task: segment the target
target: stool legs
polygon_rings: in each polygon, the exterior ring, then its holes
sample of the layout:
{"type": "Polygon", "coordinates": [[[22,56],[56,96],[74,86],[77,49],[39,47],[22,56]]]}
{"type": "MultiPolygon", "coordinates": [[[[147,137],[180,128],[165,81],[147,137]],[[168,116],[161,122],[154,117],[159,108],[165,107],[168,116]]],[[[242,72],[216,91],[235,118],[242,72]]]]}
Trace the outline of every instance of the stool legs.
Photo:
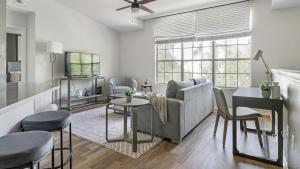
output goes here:
{"type": "Polygon", "coordinates": [[[61,169],[63,169],[64,165],[63,167],[64,160],[63,162],[63,130],[61,127],[60,132],[60,148],[61,162],[61,169]]]}
{"type": "Polygon", "coordinates": [[[31,162],[30,165],[29,169],[30,167],[30,169],[34,169],[34,162],[31,162]]]}
{"type": "Polygon", "coordinates": [[[51,165],[51,169],[55,169],[55,161],[54,152],[55,150],[53,146],[52,153],[52,158],[51,165]]]}
{"type": "Polygon", "coordinates": [[[64,147],[63,140],[63,130],[61,127],[60,132],[60,147],[58,148],[53,148],[52,153],[52,161],[51,165],[52,169],[58,168],[63,169],[65,164],[66,165],[68,161],[69,163],[70,169],[72,169],[72,134],[71,123],[69,126],[69,147],[64,147]],[[60,164],[59,166],[55,166],[55,150],[59,150],[60,152],[60,164]],[[68,158],[66,162],[64,162],[64,158],[63,154],[64,150],[68,150],[69,151],[68,158]]]}
{"type": "Polygon", "coordinates": [[[70,169],[72,169],[72,133],[71,124],[70,122],[69,129],[69,148],[70,162],[69,160],[70,169]]]}

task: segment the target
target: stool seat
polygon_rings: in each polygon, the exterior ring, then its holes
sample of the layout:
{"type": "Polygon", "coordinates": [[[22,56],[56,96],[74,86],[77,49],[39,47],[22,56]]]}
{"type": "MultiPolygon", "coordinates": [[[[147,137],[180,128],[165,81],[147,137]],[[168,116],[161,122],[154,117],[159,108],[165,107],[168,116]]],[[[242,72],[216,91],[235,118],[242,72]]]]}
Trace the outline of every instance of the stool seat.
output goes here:
{"type": "Polygon", "coordinates": [[[30,131],[26,132],[10,134],[0,137],[0,168],[10,168],[19,167],[27,164],[33,162],[38,162],[44,157],[52,150],[53,146],[53,138],[50,132],[43,131],[30,131]]]}
{"type": "Polygon", "coordinates": [[[55,131],[62,128],[66,128],[71,122],[71,113],[67,112],[69,111],[59,110],[61,111],[47,111],[31,115],[22,120],[21,124],[24,131],[40,130],[45,131],[55,131]]]}

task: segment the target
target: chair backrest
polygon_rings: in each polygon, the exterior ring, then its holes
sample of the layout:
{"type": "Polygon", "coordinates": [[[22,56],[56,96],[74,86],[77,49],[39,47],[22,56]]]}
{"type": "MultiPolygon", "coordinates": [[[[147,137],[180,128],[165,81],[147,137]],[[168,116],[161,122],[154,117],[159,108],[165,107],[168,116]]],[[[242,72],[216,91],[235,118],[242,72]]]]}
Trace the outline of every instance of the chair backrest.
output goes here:
{"type": "Polygon", "coordinates": [[[115,77],[111,78],[115,83],[116,86],[129,86],[130,82],[130,78],[123,76],[125,77],[120,77],[122,76],[118,77],[115,77]]]}
{"type": "Polygon", "coordinates": [[[226,100],[224,93],[222,89],[214,87],[216,88],[212,89],[214,90],[215,97],[217,106],[218,106],[218,109],[221,114],[221,115],[229,117],[232,115],[229,112],[226,100]]]}

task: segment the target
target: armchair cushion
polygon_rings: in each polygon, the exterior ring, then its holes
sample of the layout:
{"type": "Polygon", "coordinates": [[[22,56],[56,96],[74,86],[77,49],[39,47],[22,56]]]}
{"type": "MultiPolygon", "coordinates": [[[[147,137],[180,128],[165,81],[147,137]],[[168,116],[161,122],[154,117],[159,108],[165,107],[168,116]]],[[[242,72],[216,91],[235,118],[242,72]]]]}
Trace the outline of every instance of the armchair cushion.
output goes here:
{"type": "Polygon", "coordinates": [[[136,90],[137,88],[137,81],[135,79],[128,77],[114,77],[109,80],[109,94],[112,95],[118,93],[123,93],[127,90],[129,89],[136,90]]]}

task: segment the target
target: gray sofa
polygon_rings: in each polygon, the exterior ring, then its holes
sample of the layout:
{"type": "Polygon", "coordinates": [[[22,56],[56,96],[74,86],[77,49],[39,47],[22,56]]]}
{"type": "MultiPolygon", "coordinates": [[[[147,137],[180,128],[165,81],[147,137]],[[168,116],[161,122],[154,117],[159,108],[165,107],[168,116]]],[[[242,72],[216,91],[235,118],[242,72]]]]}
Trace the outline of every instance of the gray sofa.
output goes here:
{"type": "MultiPolygon", "coordinates": [[[[168,114],[168,121],[164,125],[161,121],[157,112],[154,112],[154,134],[161,137],[169,139],[175,143],[180,143],[184,136],[185,136],[203,120],[213,111],[213,84],[210,82],[202,79],[198,79],[181,82],[170,81],[168,84],[166,95],[168,97],[167,102],[168,114]]],[[[138,121],[138,130],[143,132],[150,133],[150,111],[155,111],[151,104],[143,107],[139,108],[138,121]]]]}
{"type": "Polygon", "coordinates": [[[109,83],[109,95],[111,95],[125,93],[126,90],[130,89],[136,91],[137,87],[137,81],[135,79],[128,77],[113,77],[115,78],[110,78],[109,83]]]}

